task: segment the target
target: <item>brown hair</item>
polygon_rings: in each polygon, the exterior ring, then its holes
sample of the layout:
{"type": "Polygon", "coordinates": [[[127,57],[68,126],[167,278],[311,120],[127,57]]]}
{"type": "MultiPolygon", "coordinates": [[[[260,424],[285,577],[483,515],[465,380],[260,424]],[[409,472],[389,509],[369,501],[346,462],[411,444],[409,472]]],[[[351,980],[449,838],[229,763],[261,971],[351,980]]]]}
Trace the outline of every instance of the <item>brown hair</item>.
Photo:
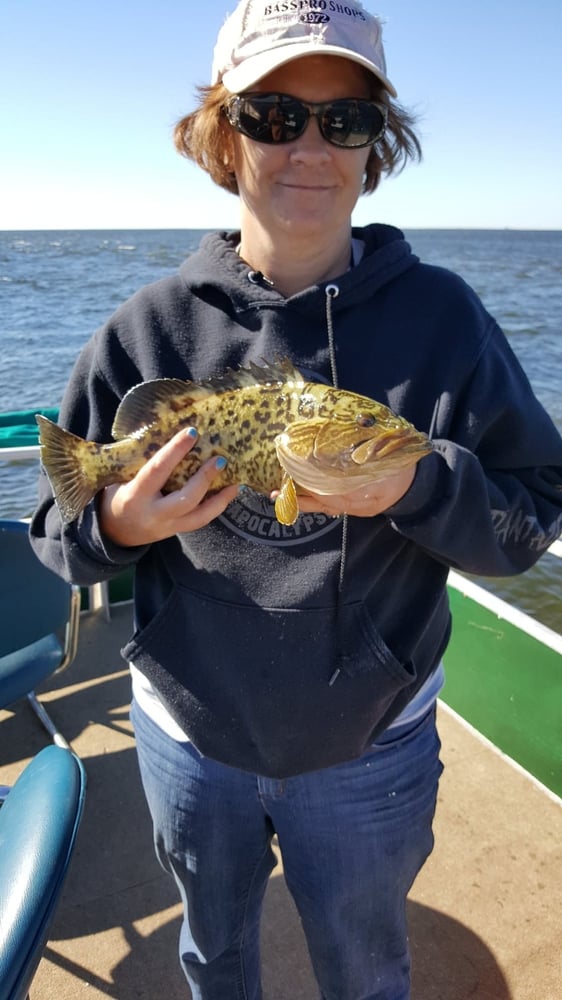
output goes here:
{"type": "MultiPolygon", "coordinates": [[[[230,95],[221,82],[210,86],[198,87],[199,105],[194,111],[180,119],[174,128],[174,143],[180,154],[193,161],[210,175],[216,184],[234,194],[238,193],[237,179],[232,166],[231,143],[231,128],[222,110],[230,95]]],[[[369,75],[374,84],[371,99],[384,103],[388,109],[388,121],[384,136],[372,148],[367,162],[362,192],[366,194],[375,191],[383,173],[390,174],[402,170],[408,161],[421,159],[421,144],[414,130],[415,117],[390,99],[388,94],[382,87],[377,87],[374,76],[369,75]]]]}

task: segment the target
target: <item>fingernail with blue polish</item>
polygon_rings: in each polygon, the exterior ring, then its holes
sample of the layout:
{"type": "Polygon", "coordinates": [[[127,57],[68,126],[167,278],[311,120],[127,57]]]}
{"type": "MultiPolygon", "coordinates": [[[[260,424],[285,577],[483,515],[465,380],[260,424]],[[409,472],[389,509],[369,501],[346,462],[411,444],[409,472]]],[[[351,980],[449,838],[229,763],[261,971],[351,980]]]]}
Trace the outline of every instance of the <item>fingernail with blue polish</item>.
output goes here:
{"type": "Polygon", "coordinates": [[[187,431],[187,435],[191,438],[196,438],[198,434],[197,430],[193,427],[190,427],[187,431]]]}
{"type": "Polygon", "coordinates": [[[220,456],[216,459],[215,466],[218,471],[221,471],[226,467],[227,463],[227,459],[222,456],[220,456]]]}

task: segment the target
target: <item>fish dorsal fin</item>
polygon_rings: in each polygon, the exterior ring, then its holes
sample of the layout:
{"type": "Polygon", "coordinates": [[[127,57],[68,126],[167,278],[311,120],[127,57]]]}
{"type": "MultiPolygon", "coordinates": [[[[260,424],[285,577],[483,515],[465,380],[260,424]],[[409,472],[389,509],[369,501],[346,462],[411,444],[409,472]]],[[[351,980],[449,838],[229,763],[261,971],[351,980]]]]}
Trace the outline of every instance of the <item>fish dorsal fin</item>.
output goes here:
{"type": "Polygon", "coordinates": [[[141,383],[131,388],[124,397],[117,411],[112,429],[112,437],[117,440],[130,436],[157,421],[163,413],[172,409],[179,411],[190,407],[198,400],[208,397],[214,391],[189,381],[174,379],[157,379],[141,383]]]}
{"type": "Polygon", "coordinates": [[[294,383],[297,387],[305,384],[304,377],[288,358],[280,358],[272,362],[262,361],[258,364],[250,362],[248,366],[237,369],[228,368],[223,374],[198,382],[176,379],[158,379],[144,382],[130,389],[124,397],[117,411],[112,429],[112,436],[116,440],[131,436],[158,420],[165,411],[171,408],[177,411],[188,408],[195,403],[210,396],[258,385],[269,385],[277,383],[294,383]]]}
{"type": "Polygon", "coordinates": [[[249,362],[248,366],[236,369],[228,368],[223,375],[206,380],[200,384],[218,393],[251,386],[262,385],[281,384],[290,382],[296,385],[304,385],[305,381],[303,375],[293,364],[289,358],[283,357],[270,362],[261,359],[260,363],[249,362]]]}

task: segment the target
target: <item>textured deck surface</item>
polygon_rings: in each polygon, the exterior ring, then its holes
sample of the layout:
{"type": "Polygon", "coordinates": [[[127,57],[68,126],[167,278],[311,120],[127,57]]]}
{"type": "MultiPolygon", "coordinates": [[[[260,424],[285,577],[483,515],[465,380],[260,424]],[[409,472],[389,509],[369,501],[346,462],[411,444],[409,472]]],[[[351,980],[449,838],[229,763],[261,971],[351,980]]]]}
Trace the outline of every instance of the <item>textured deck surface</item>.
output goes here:
{"type": "MultiPolygon", "coordinates": [[[[412,892],[409,911],[413,964],[413,1000],[558,1000],[562,995],[562,881],[562,810],[556,801],[466,728],[446,707],[440,706],[439,721],[445,767],[435,825],[436,848],[412,892]]],[[[130,690],[128,673],[118,651],[130,631],[130,606],[115,607],[110,625],[99,615],[83,617],[78,659],[41,698],[84,762],[89,776],[86,808],[73,863],[50,940],[31,989],[31,1000],[178,1000],[190,997],[175,960],[180,911],[172,881],[161,871],[152,853],[150,824],[140,786],[128,713],[130,690]]],[[[264,1000],[313,1000],[317,996],[300,927],[279,866],[271,879],[266,902],[263,938],[264,1000]]],[[[25,701],[0,714],[0,783],[11,784],[28,761],[48,740],[25,701]]]]}

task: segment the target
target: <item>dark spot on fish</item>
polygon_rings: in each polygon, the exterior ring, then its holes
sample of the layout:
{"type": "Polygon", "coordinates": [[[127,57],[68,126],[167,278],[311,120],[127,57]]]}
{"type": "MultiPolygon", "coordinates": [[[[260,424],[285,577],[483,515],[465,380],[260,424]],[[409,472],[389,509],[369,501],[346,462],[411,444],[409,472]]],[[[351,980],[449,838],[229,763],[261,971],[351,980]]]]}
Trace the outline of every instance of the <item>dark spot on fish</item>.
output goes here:
{"type": "Polygon", "coordinates": [[[220,433],[215,433],[209,436],[209,440],[211,445],[216,445],[220,444],[221,440],[221,436],[220,433]]]}

